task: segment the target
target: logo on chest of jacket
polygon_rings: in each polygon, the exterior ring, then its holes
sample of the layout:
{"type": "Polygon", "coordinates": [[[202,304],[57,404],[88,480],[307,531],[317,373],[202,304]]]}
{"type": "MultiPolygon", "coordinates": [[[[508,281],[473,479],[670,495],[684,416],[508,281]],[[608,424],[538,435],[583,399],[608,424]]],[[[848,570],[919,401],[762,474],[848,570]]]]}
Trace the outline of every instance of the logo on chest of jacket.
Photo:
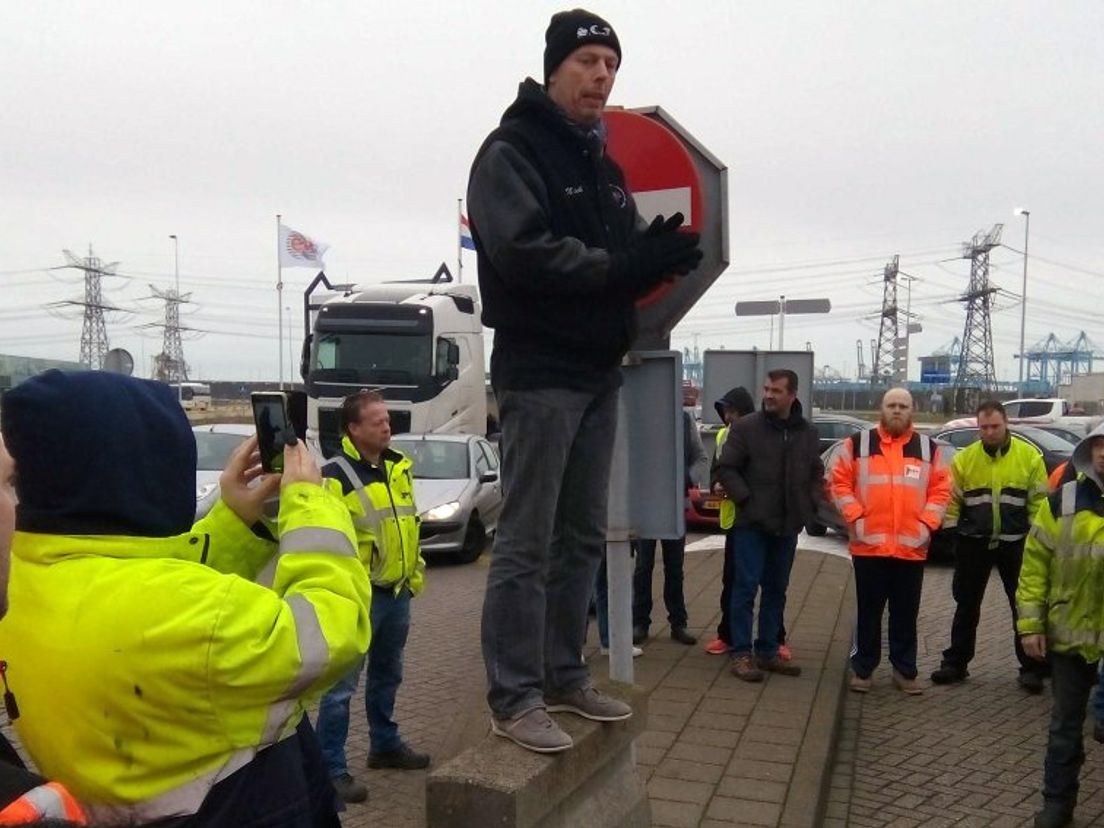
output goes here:
{"type": "Polygon", "coordinates": [[[581,185],[576,185],[574,186],[568,186],[564,188],[564,195],[570,197],[584,194],[584,187],[581,185]]]}
{"type": "Polygon", "coordinates": [[[910,464],[905,466],[904,470],[906,479],[919,479],[921,475],[921,469],[919,465],[910,464]]]}
{"type": "Polygon", "coordinates": [[[610,184],[609,187],[611,196],[616,206],[622,209],[626,207],[628,203],[628,198],[626,192],[620,187],[614,184],[610,184]]]}

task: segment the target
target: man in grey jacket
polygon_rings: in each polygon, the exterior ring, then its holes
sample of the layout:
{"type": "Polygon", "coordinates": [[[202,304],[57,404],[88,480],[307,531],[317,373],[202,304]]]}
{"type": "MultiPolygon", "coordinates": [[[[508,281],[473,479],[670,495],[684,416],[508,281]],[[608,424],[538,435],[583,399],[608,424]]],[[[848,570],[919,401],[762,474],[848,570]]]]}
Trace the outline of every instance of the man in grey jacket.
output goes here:
{"type": "Polygon", "coordinates": [[[735,548],[730,610],[734,676],[744,681],[762,681],[764,671],[799,676],[800,668],[778,657],[788,581],[794,558],[798,534],[815,513],[816,500],[823,498],[824,475],[816,429],[804,419],[797,395],[798,379],[793,370],[770,370],[763,391],[763,410],[737,420],[731,427],[714,474],[737,508],[733,536],[735,548]],[[756,593],[761,591],[757,639],[752,640],[753,609],[756,593]]]}
{"type": "Polygon", "coordinates": [[[554,15],[545,34],[544,86],[529,78],[521,84],[517,98],[477,153],[469,181],[468,206],[477,253],[484,325],[496,329],[490,374],[501,416],[504,499],[483,610],[482,640],[493,732],[539,753],[570,749],[572,740],[547,714],[561,710],[602,722],[628,718],[632,708],[595,690],[579,656],[585,639],[588,601],[605,542],[608,481],[616,422],[621,360],[634,336],[634,302],[670,274],[687,274],[701,260],[697,234],[679,232],[681,214],[643,226],[619,168],[606,154],[602,114],[621,62],[621,45],[611,26],[596,15],[579,9],[554,15]]]}

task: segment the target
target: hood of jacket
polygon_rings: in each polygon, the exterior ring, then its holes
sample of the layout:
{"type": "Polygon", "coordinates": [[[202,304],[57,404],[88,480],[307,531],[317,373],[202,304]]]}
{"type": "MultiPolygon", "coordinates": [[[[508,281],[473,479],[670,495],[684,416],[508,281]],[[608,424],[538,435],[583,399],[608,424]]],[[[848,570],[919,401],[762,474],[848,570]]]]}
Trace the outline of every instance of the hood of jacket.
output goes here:
{"type": "Polygon", "coordinates": [[[805,420],[803,413],[803,408],[799,400],[795,398],[792,404],[788,417],[782,418],[775,414],[763,410],[766,421],[774,427],[781,429],[790,430],[804,426],[805,420]]]}
{"type": "Polygon", "coordinates": [[[519,86],[517,98],[506,109],[501,119],[501,125],[505,126],[515,119],[535,119],[546,123],[551,129],[572,136],[577,140],[589,144],[600,153],[604,150],[606,133],[604,122],[600,121],[591,129],[575,123],[555,104],[541,85],[531,78],[526,78],[519,86]]]}
{"type": "Polygon", "coordinates": [[[25,532],[68,535],[107,535],[165,537],[182,534],[191,528],[195,512],[196,445],[188,419],[170,388],[163,383],[96,371],[66,372],[51,369],[16,386],[4,395],[0,423],[7,448],[15,461],[17,473],[17,529],[25,532]]]}
{"type": "Polygon", "coordinates": [[[1099,425],[1077,444],[1072,455],[1072,462],[1076,471],[1084,475],[1095,482],[1100,490],[1104,492],[1104,480],[1101,479],[1101,475],[1097,474],[1093,468],[1091,457],[1091,444],[1098,438],[1104,438],[1104,423],[1099,425]]]}
{"type": "Polygon", "coordinates": [[[741,417],[753,413],[755,409],[754,400],[745,387],[739,386],[731,389],[713,404],[723,424],[724,420],[724,407],[732,407],[741,417]]]}

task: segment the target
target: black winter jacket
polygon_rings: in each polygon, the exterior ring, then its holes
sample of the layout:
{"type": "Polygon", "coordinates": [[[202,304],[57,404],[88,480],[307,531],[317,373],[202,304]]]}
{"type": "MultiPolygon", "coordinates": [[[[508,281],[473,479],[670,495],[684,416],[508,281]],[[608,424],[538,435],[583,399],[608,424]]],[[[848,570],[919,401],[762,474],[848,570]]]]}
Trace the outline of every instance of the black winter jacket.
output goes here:
{"type": "Polygon", "coordinates": [[[639,228],[636,208],[619,167],[606,155],[601,130],[588,131],[570,122],[535,80],[526,79],[498,127],[484,142],[474,161],[467,190],[472,235],[476,243],[484,324],[496,330],[491,365],[492,383],[497,390],[562,387],[599,392],[620,382],[619,364],[635,334],[634,298],[607,287],[612,254],[625,250],[639,228]]]}
{"type": "Polygon", "coordinates": [[[817,430],[803,418],[801,404],[795,400],[789,418],[784,420],[761,411],[743,417],[733,424],[723,445],[714,475],[737,506],[736,526],[753,527],[777,536],[797,535],[814,516],[817,502],[824,497],[824,469],[820,456],[817,430]]]}

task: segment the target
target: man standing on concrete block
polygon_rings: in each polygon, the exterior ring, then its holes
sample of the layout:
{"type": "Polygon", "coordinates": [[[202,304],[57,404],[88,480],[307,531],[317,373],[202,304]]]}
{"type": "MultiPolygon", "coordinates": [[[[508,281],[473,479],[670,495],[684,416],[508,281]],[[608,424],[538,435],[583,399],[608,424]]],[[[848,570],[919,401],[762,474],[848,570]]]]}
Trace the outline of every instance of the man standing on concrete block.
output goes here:
{"type": "Polygon", "coordinates": [[[1035,816],[1035,828],[1059,828],[1071,824],[1079,790],[1079,774],[1085,758],[1083,729],[1089,695],[1097,681],[1096,663],[1104,656],[1104,593],[1099,586],[1104,579],[1104,558],[1099,553],[1104,521],[1104,426],[1098,427],[1076,446],[1072,461],[1080,477],[1065,484],[1041,504],[1026,542],[1016,598],[1018,613],[1017,627],[1025,653],[1041,663],[1049,659],[1052,671],[1052,705],[1043,781],[1044,808],[1035,816]]]}
{"type": "Polygon", "coordinates": [[[850,690],[863,693],[870,691],[873,672],[881,658],[882,618],[887,602],[889,609],[888,637],[893,681],[898,690],[911,695],[923,693],[917,679],[917,619],[921,598],[924,564],[932,532],[940,528],[951,496],[951,477],[935,442],[912,429],[913,400],[908,390],[898,388],[886,391],[881,404],[881,422],[875,430],[864,430],[848,437],[834,455],[827,475],[832,501],[848,525],[856,588],[857,618],[850,690]]]}
{"type": "Polygon", "coordinates": [[[793,676],[800,675],[801,668],[779,657],[787,588],[799,533],[815,514],[817,501],[823,497],[824,474],[816,429],[803,417],[801,405],[797,398],[798,376],[789,369],[769,370],[763,392],[763,410],[739,419],[731,425],[714,475],[736,507],[733,541],[735,549],[730,614],[731,621],[732,673],[742,681],[763,681],[764,671],[793,676]],[[755,593],[760,592],[758,638],[752,639],[755,593]]]}
{"type": "Polygon", "coordinates": [[[477,251],[484,324],[496,330],[490,376],[501,414],[504,498],[483,608],[482,638],[494,732],[536,752],[556,752],[571,748],[572,740],[547,714],[565,710],[600,722],[630,717],[630,707],[595,690],[580,656],[587,626],[587,605],[605,541],[608,487],[621,379],[619,365],[634,336],[634,302],[669,274],[687,274],[701,259],[697,234],[680,232],[681,214],[643,226],[619,167],[606,155],[602,114],[621,63],[621,45],[610,24],[593,13],[578,9],[554,14],[546,32],[543,85],[529,78],[475,157],[468,188],[469,215],[477,251]]]}
{"type": "Polygon", "coordinates": [[[980,439],[955,455],[951,464],[954,486],[944,525],[957,533],[953,594],[956,604],[949,646],[943,653],[941,666],[930,675],[934,684],[960,683],[969,675],[967,667],[974,654],[981,607],[992,569],[996,567],[1012,610],[1015,651],[1020,667],[1018,682],[1023,690],[1036,695],[1044,690],[1045,665],[1026,656],[1014,628],[1016,619],[1015,598],[1027,532],[1048,492],[1046,469],[1041,455],[1032,445],[1010,433],[1004,406],[997,400],[986,400],[979,405],[976,413],[980,439]]]}

